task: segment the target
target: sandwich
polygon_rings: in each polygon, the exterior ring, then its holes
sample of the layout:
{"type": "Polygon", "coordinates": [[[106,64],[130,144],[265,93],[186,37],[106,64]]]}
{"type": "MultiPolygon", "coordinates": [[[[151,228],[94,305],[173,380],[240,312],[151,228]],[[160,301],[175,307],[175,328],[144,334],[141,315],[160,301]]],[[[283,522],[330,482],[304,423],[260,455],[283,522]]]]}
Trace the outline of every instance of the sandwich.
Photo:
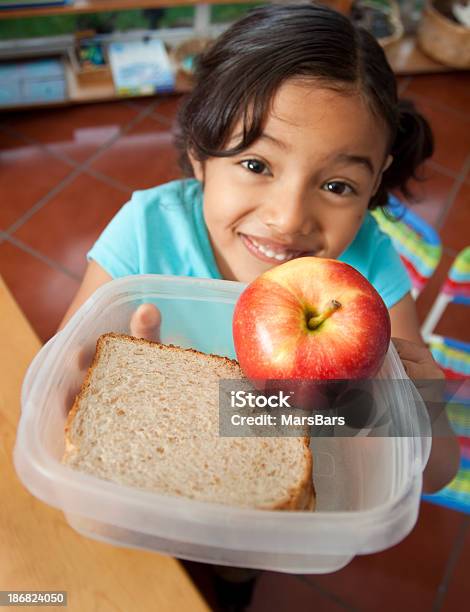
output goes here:
{"type": "Polygon", "coordinates": [[[315,495],[312,479],[312,457],[307,436],[293,437],[226,437],[219,435],[219,381],[229,379],[244,379],[243,375],[236,361],[219,356],[108,332],[98,339],[95,356],[66,421],[63,463],[73,469],[123,485],[201,501],[270,510],[314,510],[315,495]]]}

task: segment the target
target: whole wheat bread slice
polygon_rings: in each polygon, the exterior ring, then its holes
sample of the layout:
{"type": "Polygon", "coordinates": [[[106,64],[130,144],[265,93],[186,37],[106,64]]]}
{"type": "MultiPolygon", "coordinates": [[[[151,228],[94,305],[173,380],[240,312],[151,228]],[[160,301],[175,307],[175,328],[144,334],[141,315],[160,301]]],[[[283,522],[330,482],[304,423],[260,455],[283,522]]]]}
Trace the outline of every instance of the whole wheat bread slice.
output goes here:
{"type": "Polygon", "coordinates": [[[293,510],[314,509],[315,498],[312,480],[312,457],[306,437],[254,437],[236,438],[219,436],[219,379],[244,378],[237,362],[223,357],[117,334],[105,334],[98,339],[96,353],[80,392],[67,419],[65,430],[66,447],[63,462],[70,467],[111,481],[172,495],[180,495],[199,500],[247,507],[293,510]]]}

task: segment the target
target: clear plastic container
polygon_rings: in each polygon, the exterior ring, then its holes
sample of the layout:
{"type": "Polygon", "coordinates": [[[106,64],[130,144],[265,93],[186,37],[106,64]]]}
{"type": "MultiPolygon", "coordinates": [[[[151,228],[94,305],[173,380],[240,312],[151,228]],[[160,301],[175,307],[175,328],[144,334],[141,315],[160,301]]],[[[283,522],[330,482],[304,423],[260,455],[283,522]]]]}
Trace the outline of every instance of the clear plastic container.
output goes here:
{"type": "MultiPolygon", "coordinates": [[[[397,543],[411,531],[417,519],[422,482],[422,473],[430,452],[429,423],[424,408],[407,385],[392,401],[399,418],[417,433],[407,437],[313,438],[314,480],[317,496],[317,510],[313,512],[285,512],[238,508],[163,495],[102,480],[62,465],[60,461],[64,450],[64,426],[67,409],[71,404],[70,390],[76,387],[82,377],[74,363],[79,347],[93,349],[98,337],[107,332],[129,333],[129,318],[139,303],[154,302],[163,313],[162,341],[234,358],[231,327],[234,305],[244,285],[236,282],[150,275],[119,278],[104,285],[77,311],[66,327],[44,346],[30,366],[22,389],[22,411],[14,454],[16,470],[22,482],[31,493],[48,504],[62,510],[71,526],[83,535],[119,545],[148,549],[191,560],[296,573],[322,573],[335,571],[348,563],[355,555],[380,551],[397,543]]],[[[392,379],[406,379],[405,372],[392,345],[379,376],[392,379]]]]}

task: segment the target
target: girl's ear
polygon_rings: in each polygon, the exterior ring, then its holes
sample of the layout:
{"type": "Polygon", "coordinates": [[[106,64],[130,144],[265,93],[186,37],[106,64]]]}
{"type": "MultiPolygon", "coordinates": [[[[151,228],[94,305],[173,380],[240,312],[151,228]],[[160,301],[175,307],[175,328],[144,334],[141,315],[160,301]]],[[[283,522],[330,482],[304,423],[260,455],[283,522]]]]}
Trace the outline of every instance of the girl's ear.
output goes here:
{"type": "Polygon", "coordinates": [[[382,177],[384,172],[388,169],[393,162],[394,158],[390,155],[388,155],[382,168],[377,177],[373,190],[372,196],[374,196],[378,190],[382,181],[382,177]]]}
{"type": "Polygon", "coordinates": [[[382,172],[382,173],[386,171],[394,161],[394,157],[392,155],[388,155],[383,167],[382,172]]]}
{"type": "Polygon", "coordinates": [[[197,160],[193,153],[190,151],[188,151],[188,156],[192,166],[194,175],[196,179],[203,183],[204,181],[204,167],[203,162],[197,160]]]}

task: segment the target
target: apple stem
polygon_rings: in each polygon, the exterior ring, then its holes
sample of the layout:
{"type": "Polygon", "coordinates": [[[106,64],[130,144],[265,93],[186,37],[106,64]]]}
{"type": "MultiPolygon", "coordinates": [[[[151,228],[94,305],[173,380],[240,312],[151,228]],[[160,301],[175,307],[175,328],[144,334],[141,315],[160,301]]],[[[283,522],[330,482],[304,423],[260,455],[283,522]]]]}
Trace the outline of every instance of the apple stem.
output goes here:
{"type": "Polygon", "coordinates": [[[317,315],[310,317],[307,323],[307,327],[311,330],[315,330],[317,328],[336,311],[341,307],[341,303],[336,300],[332,300],[328,304],[325,310],[321,313],[317,315]]]}

